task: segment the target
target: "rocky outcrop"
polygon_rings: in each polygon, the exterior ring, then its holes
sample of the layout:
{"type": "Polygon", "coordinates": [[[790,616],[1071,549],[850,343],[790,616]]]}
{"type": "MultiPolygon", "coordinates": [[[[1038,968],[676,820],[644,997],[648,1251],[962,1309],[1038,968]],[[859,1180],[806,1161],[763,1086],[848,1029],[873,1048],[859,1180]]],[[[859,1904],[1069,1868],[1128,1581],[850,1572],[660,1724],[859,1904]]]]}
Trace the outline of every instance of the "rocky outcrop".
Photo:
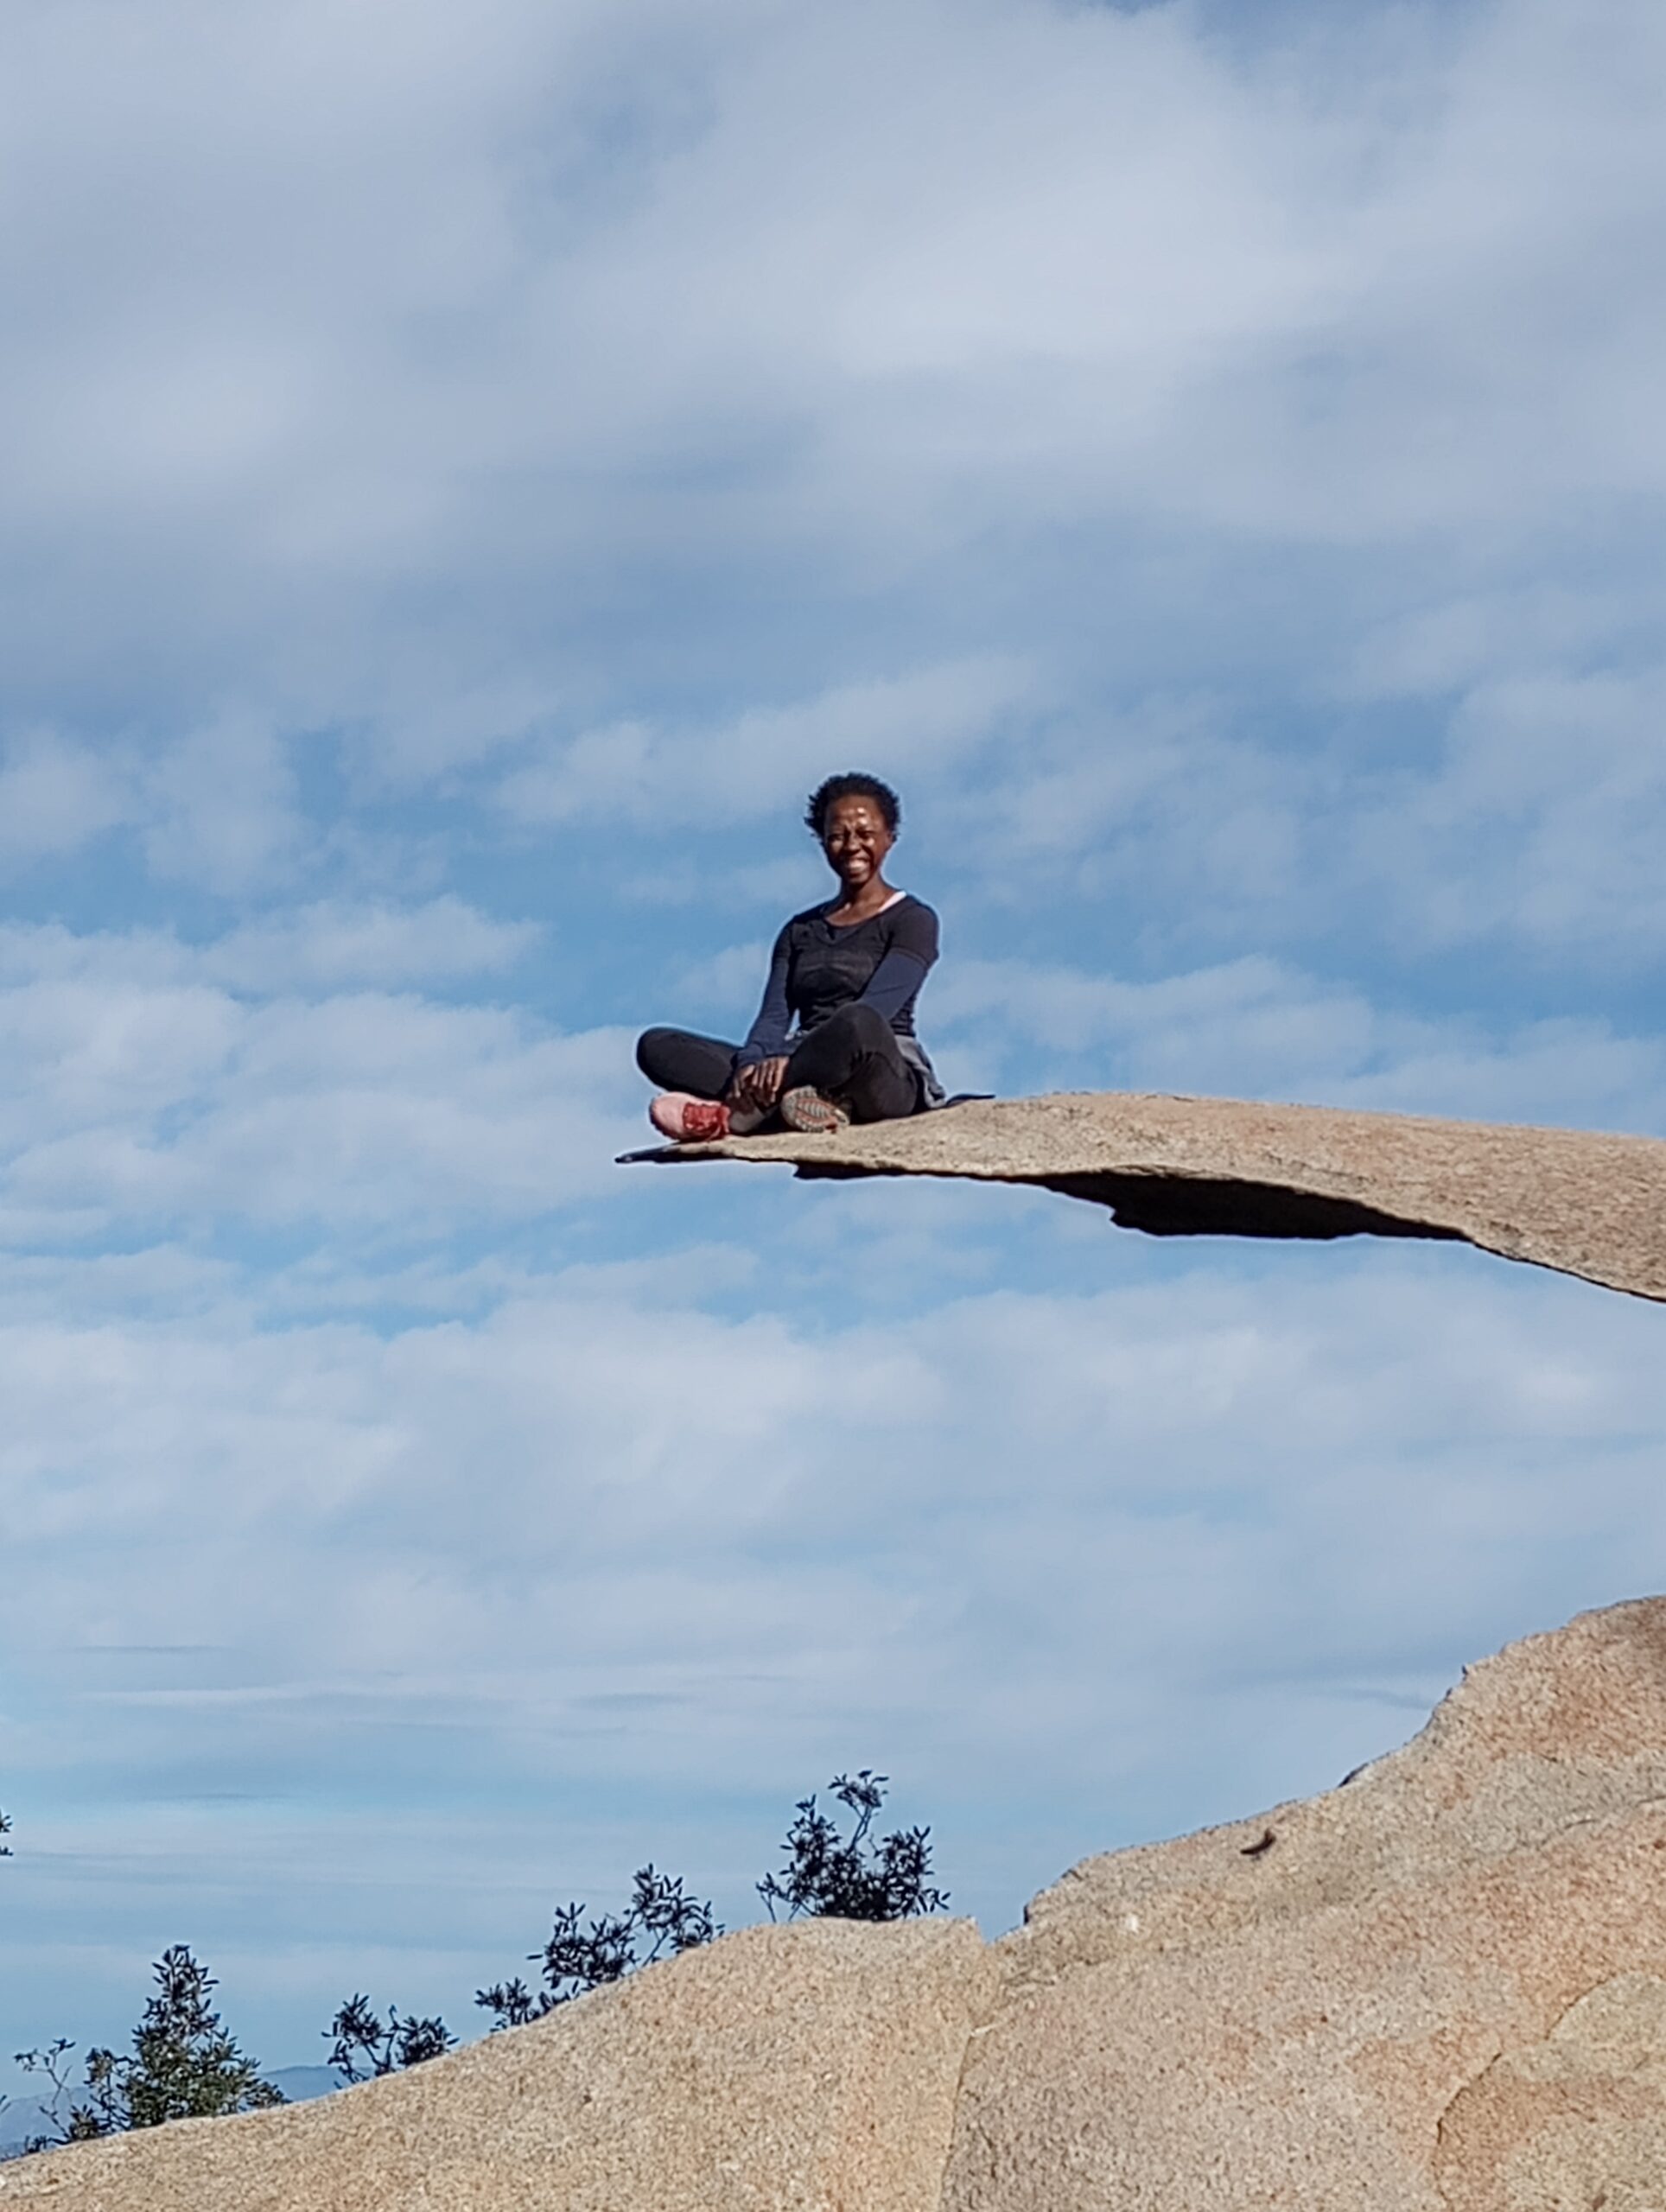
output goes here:
{"type": "Polygon", "coordinates": [[[1660,2212],[1666,2201],[1666,1599],[1593,1613],[1474,1668],[1417,1739],[1321,1797],[1179,1840],[1089,1860],[1036,1900],[1021,1929],[987,1948],[967,1923],[807,1924],[741,1933],[468,2051],[315,2105],[231,2121],[191,2123],[0,2168],[0,2205],[91,2212],[1660,2212]]]}
{"type": "Polygon", "coordinates": [[[627,1159],[685,1161],[720,1158],[792,1163],[804,1177],[920,1175],[1031,1184],[1108,1207],[1118,1224],[1158,1235],[1207,1234],[1324,1239],[1357,1234],[1464,1241],[1509,1259],[1527,1261],[1644,1297],[1666,1300],[1666,1141],[1658,1139],[1211,1099],[1110,1093],[967,1103],[934,1114],[811,1138],[783,1135],[647,1150],[627,1159]]]}
{"type": "Polygon", "coordinates": [[[1282,2206],[1366,2212],[1638,2212],[1666,2206],[1666,2052],[1657,2037],[1666,1999],[1666,1599],[1593,1614],[1472,1669],[1416,1741],[1322,1797],[1181,1840],[1089,1861],[1035,1901],[1025,1928],[1002,1945],[1003,2001],[968,2060],[944,2201],[945,2212],[1259,2212],[1282,2206]]]}

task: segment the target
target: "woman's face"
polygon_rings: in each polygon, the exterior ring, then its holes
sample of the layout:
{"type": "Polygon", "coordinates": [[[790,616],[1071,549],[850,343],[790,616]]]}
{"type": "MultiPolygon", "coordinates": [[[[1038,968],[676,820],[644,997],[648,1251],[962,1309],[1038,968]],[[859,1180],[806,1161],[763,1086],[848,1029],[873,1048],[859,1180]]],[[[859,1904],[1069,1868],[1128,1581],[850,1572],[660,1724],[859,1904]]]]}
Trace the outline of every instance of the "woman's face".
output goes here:
{"type": "Polygon", "coordinates": [[[860,794],[839,798],[829,808],[823,835],[823,849],[829,862],[848,891],[856,892],[879,874],[895,841],[875,800],[860,794]]]}

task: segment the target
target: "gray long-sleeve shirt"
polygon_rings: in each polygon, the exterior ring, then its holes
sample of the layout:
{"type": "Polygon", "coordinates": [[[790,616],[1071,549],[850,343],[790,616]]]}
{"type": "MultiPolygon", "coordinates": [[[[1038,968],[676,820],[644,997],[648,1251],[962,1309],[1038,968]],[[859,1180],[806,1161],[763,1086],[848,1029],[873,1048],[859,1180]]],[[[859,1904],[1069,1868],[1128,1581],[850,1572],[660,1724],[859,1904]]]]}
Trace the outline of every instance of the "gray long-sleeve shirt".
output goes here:
{"type": "Polygon", "coordinates": [[[916,1041],[913,1015],[919,992],[938,954],[938,920],[934,910],[911,894],[905,894],[864,921],[839,927],[829,920],[838,899],[829,900],[791,918],[777,937],[760,1007],[738,1057],[737,1065],[751,1065],[790,1051],[789,1038],[806,1033],[844,1006],[860,1001],[881,1014],[901,1041],[904,1056],[921,1074],[926,1098],[934,1103],[943,1096],[930,1062],[916,1041]]]}

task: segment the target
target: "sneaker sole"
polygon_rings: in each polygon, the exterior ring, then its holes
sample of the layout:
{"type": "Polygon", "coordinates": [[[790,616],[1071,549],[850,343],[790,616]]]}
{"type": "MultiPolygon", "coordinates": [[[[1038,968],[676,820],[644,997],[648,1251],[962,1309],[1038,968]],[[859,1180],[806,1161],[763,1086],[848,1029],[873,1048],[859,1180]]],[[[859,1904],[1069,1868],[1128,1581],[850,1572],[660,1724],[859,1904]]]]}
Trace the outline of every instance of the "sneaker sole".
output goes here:
{"type": "Polygon", "coordinates": [[[787,1128],[799,1134],[832,1135],[849,1125],[850,1116],[840,1107],[813,1089],[803,1087],[787,1092],[779,1102],[779,1115],[787,1128]]]}

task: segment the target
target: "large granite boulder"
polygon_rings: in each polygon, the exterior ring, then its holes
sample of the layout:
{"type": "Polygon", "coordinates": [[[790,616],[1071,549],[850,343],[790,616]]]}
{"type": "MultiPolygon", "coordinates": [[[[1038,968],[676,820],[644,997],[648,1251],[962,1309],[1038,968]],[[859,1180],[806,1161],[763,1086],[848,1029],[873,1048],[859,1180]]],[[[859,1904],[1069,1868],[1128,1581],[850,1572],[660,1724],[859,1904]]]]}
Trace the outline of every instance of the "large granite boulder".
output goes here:
{"type": "Polygon", "coordinates": [[[1660,2212],[1666,2204],[1666,1599],[1595,1612],[1473,1668],[1416,1739],[1323,1796],[1228,1827],[1085,1862],[1034,1902],[1021,1930],[987,1948],[966,1923],[811,1924],[741,1933],[468,2051],[307,2107],[161,2130],[0,2168],[0,2204],[64,2212],[1660,2212]]]}
{"type": "Polygon", "coordinates": [[[1002,2002],[968,2056],[944,2212],[1663,2212],[1666,2191],[1666,1599],[1588,1615],[1473,1668],[1417,1739],[1327,1795],[1218,1830],[1086,1862],[1033,1903],[1025,1928],[1002,1943],[1002,2002]]]}
{"type": "Polygon", "coordinates": [[[1160,1235],[1200,1234],[1324,1239],[1356,1234],[1465,1241],[1505,1258],[1534,1262],[1644,1297],[1666,1300],[1666,1140],[1205,1098],[1105,1093],[966,1103],[940,1112],[817,1136],[770,1135],[713,1144],[652,1147],[626,1159],[683,1162],[718,1158],[792,1163],[803,1176],[919,1175],[1030,1184],[1106,1206],[1119,1225],[1160,1235]]]}

